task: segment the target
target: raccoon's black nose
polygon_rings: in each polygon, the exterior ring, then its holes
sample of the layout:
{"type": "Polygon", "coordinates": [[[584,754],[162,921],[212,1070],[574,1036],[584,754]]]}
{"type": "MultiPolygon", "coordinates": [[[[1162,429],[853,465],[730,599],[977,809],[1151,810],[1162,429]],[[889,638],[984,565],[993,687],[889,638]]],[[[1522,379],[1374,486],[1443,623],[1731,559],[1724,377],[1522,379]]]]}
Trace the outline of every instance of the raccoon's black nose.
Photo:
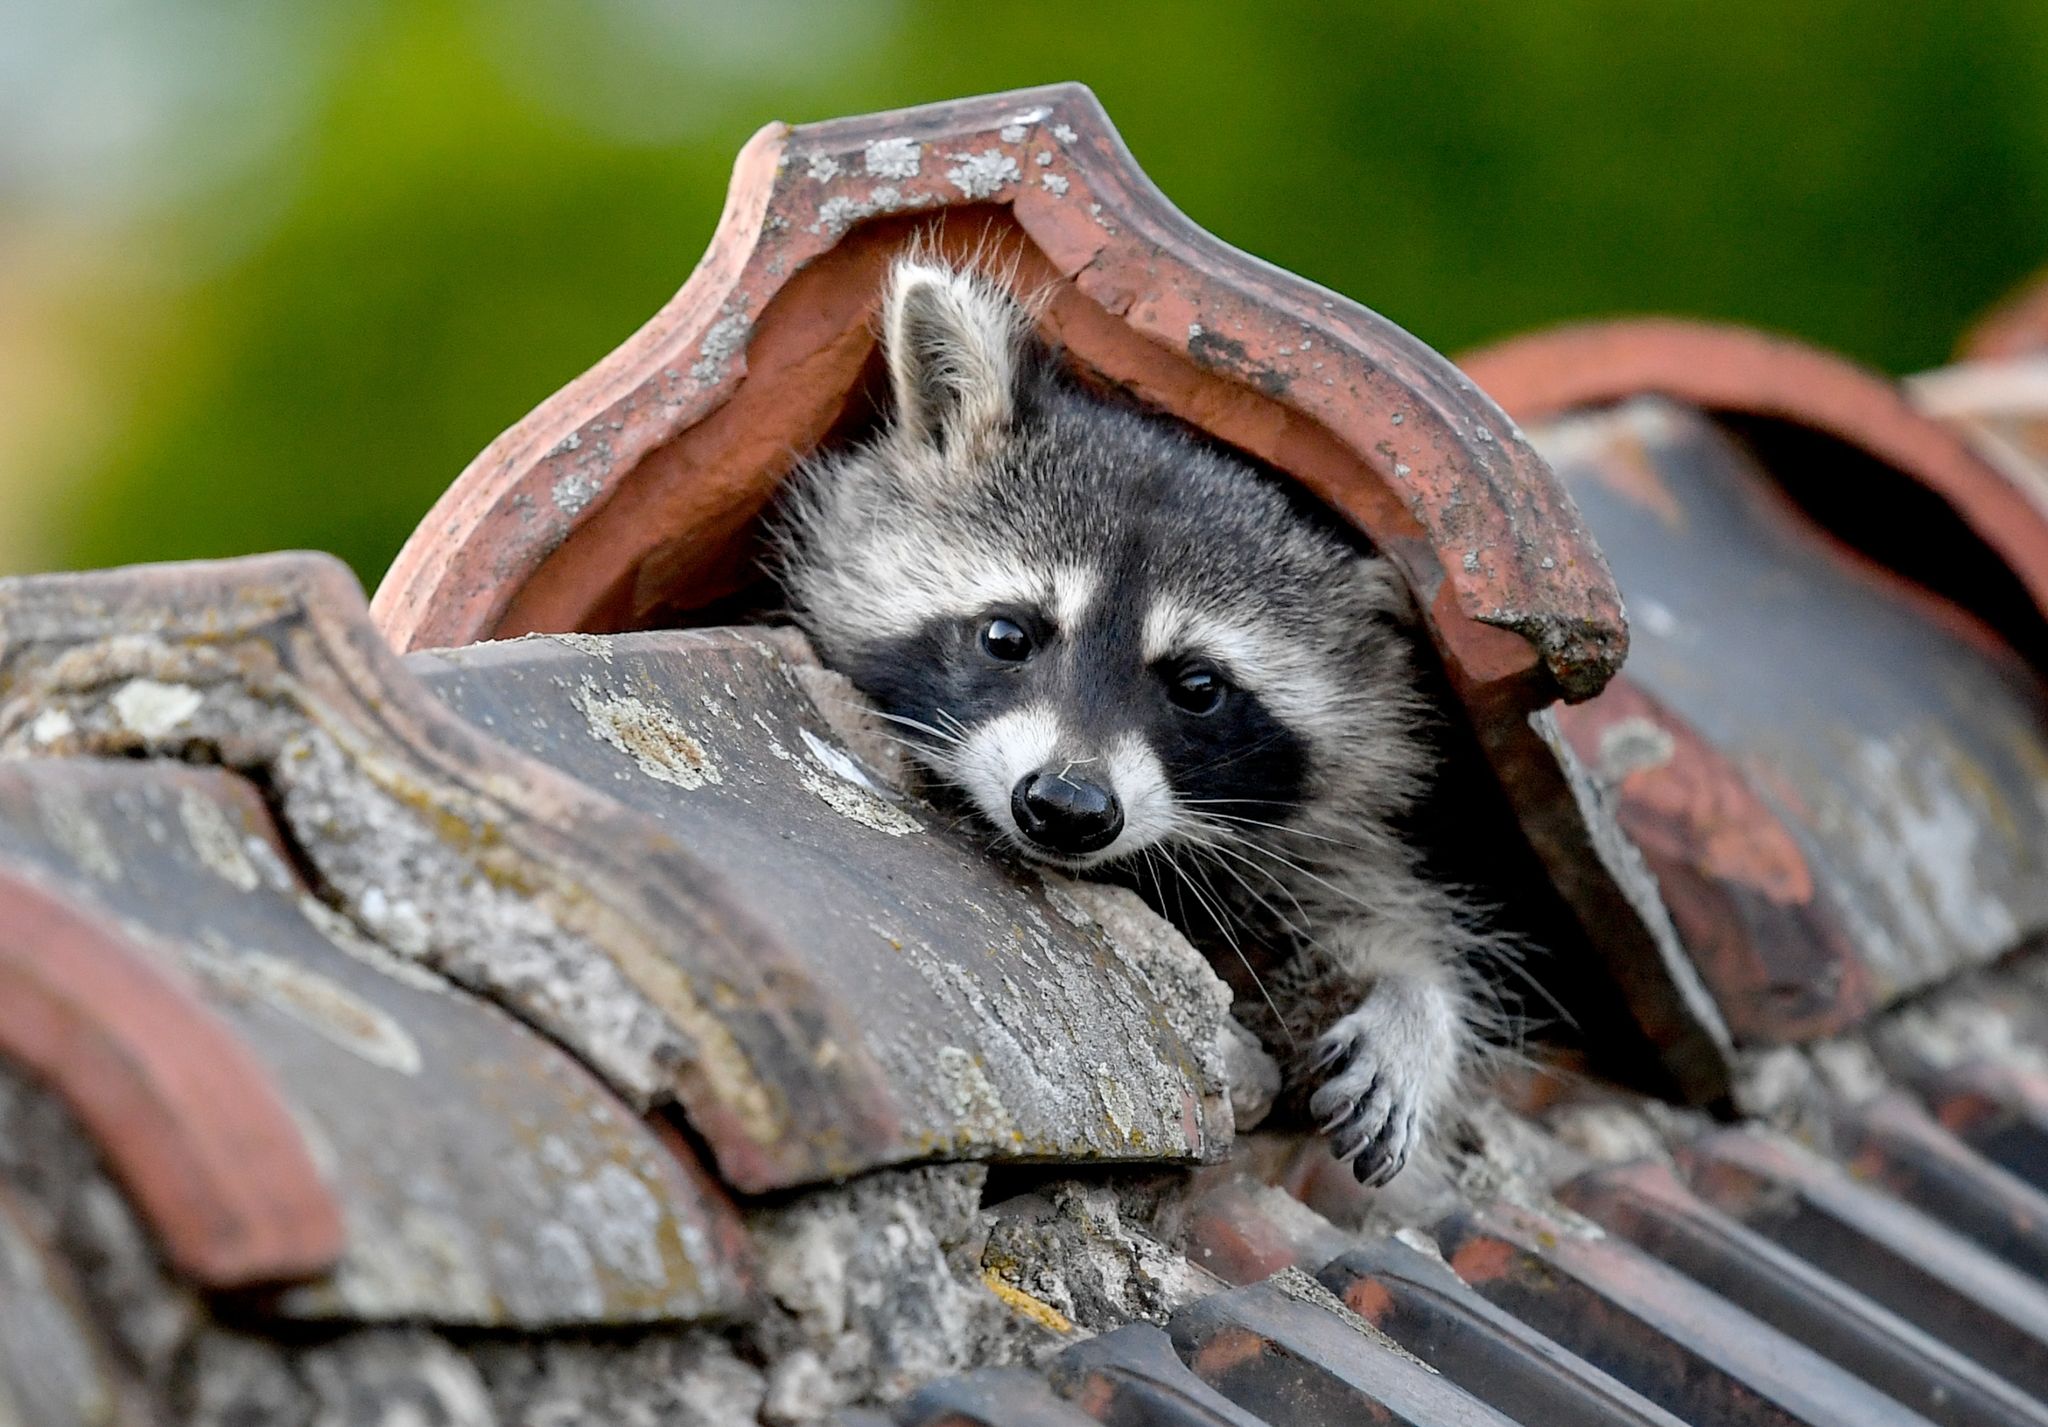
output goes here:
{"type": "Polygon", "coordinates": [[[1123,826],[1123,814],[1117,798],[1109,790],[1091,782],[1043,772],[1027,774],[1013,789],[1012,808],[1017,824],[1030,841],[1050,851],[1068,855],[1080,855],[1097,851],[1113,842],[1123,826]]]}

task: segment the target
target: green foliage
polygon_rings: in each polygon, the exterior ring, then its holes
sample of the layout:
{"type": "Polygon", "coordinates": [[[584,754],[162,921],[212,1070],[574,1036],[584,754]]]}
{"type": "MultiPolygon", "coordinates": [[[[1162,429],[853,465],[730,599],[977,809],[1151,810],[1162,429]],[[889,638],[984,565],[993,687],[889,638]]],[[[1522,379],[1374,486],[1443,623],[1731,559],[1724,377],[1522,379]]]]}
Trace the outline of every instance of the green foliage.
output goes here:
{"type": "Polygon", "coordinates": [[[1791,331],[1895,371],[1937,364],[1965,321],[2048,253],[2048,9],[2011,3],[1527,0],[1470,5],[1101,3],[1084,7],[962,6],[927,0],[757,0],[717,7],[649,0],[447,0],[359,8],[293,54],[315,75],[306,116],[278,151],[227,186],[198,189],[152,219],[150,242],[217,253],[153,296],[154,374],[109,411],[115,426],[60,512],[59,559],[87,565],[310,545],[339,551],[372,583],[435,496],[492,436],[631,332],[684,280],[717,219],[730,158],[763,120],[807,120],[1068,77],[1091,83],[1153,177],[1192,217],[1236,244],[1366,302],[1447,351],[1563,318],[1653,309],[1735,319],[1791,331]]]}

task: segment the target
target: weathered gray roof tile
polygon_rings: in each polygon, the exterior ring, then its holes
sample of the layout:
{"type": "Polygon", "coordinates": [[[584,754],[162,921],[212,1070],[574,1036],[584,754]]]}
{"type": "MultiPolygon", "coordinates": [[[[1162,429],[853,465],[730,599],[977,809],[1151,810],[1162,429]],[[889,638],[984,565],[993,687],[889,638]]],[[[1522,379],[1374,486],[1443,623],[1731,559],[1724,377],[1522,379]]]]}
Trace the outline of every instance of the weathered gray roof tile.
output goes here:
{"type": "Polygon", "coordinates": [[[578,1063],[502,1012],[378,946],[297,879],[254,787],[228,772],[169,764],[79,759],[0,763],[0,862],[44,879],[77,904],[108,913],[204,1000],[251,1052],[286,1102],[342,1212],[347,1246],[331,1275],[284,1292],[275,1307],[287,1316],[536,1327],[684,1319],[733,1313],[749,1293],[734,1214],[718,1192],[686,1176],[670,1147],[578,1063]]]}
{"type": "Polygon", "coordinates": [[[713,967],[687,967],[723,1011],[720,1025],[772,1095],[790,1101],[806,1092],[790,1073],[803,1064],[831,1064],[867,1098],[868,1122],[830,1118],[836,1156],[861,1165],[937,1157],[1109,1160],[1201,1159],[1222,1153],[1231,1133],[1218,1041],[1229,1000],[1222,983],[1170,928],[1138,907],[1131,921],[1157,931],[1185,954],[1177,960],[1123,927],[1114,939],[1085,907],[1101,896],[1096,888],[1072,897],[998,863],[948,815],[901,797],[848,754],[794,676],[790,657],[760,631],[694,630],[560,640],[542,637],[409,656],[407,666],[462,717],[653,819],[688,849],[723,900],[744,908],[786,971],[785,1006],[799,1010],[814,999],[839,1011],[834,1024],[761,1018],[722,990],[713,967]]]}

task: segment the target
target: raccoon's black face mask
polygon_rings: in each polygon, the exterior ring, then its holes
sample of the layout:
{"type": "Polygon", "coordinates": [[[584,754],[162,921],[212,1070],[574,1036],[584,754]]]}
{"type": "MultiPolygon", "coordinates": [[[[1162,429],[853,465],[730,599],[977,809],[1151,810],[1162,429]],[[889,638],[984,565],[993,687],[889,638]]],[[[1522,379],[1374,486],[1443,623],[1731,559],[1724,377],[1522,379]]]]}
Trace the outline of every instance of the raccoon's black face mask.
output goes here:
{"type": "Polygon", "coordinates": [[[1301,797],[1307,773],[1307,745],[1219,660],[1193,649],[1145,658],[1145,602],[1137,581],[1108,568],[1096,582],[1098,597],[1069,611],[1076,618],[1065,624],[1042,603],[1009,602],[965,617],[936,616],[910,635],[869,645],[846,672],[890,714],[921,726],[945,772],[994,826],[1027,853],[1076,866],[1111,860],[1196,832],[1205,822],[1283,821],[1301,797]]]}

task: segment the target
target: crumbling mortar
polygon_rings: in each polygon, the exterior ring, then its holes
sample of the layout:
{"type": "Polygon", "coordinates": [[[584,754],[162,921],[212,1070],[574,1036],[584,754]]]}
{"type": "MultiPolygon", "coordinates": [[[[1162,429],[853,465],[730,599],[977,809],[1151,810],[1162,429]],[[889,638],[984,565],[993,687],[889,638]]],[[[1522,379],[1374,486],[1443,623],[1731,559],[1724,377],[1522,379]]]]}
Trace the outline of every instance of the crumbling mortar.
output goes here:
{"type": "MultiPolygon", "coordinates": [[[[1119,1184],[1066,1180],[1011,1199],[996,1207],[982,1263],[985,1270],[1087,1334],[1106,1331],[1132,1321],[1165,1322],[1175,1311],[1224,1287],[1222,1282],[1153,1235],[1145,1225],[1167,1215],[1156,1186],[1133,1184],[1128,1192],[1119,1184]]],[[[1167,1200],[1178,1200],[1187,1182],[1181,1176],[1167,1200]]]]}
{"type": "Polygon", "coordinates": [[[897,1402],[934,1377],[975,1367],[1039,1362],[1065,1341],[1039,1322],[1012,1310],[981,1278],[987,1222],[979,1206],[986,1171],[973,1163],[878,1171],[836,1187],[814,1191],[784,1206],[756,1210],[749,1215],[766,1300],[764,1310],[742,1338],[767,1369],[762,1421],[780,1427],[816,1421],[845,1406],[897,1402]]]}

